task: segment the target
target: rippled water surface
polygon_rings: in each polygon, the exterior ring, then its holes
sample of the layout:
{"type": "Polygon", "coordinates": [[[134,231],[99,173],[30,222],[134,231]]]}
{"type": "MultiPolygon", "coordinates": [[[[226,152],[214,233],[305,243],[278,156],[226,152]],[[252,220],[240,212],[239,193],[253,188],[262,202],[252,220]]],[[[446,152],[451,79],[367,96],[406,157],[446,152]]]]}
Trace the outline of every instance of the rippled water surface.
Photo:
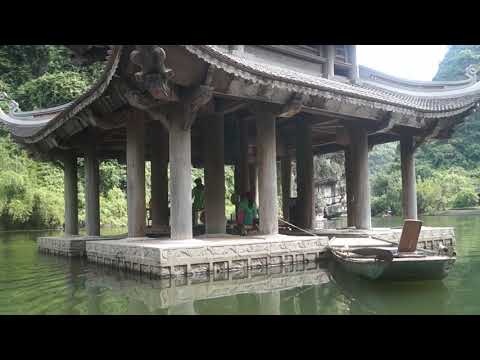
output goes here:
{"type": "MultiPolygon", "coordinates": [[[[281,274],[261,273],[232,279],[200,279],[190,284],[177,281],[155,280],[87,263],[83,260],[44,255],[37,252],[35,240],[38,236],[55,235],[57,232],[0,232],[0,314],[480,314],[480,215],[467,216],[424,217],[424,224],[431,226],[455,226],[457,238],[457,261],[454,268],[447,278],[440,282],[396,283],[376,283],[362,280],[339,271],[332,263],[326,263],[314,268],[297,267],[284,269],[281,274]]],[[[402,221],[397,218],[374,219],[375,226],[398,226],[402,221]]]]}

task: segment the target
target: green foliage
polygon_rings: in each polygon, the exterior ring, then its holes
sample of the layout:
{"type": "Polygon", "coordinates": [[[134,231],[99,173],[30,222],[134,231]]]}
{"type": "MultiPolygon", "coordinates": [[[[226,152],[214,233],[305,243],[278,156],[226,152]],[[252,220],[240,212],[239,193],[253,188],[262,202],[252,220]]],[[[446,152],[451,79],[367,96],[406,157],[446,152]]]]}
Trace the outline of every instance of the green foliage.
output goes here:
{"type": "Polygon", "coordinates": [[[398,154],[398,142],[388,143],[374,146],[373,150],[369,152],[369,174],[372,175],[382,171],[385,167],[389,166],[393,162],[399,161],[398,154]]]}
{"type": "Polygon", "coordinates": [[[456,208],[462,208],[474,206],[478,205],[479,201],[479,198],[477,192],[472,189],[463,189],[456,195],[453,203],[453,207],[456,208]]]}
{"type": "Polygon", "coordinates": [[[80,74],[70,71],[65,72],[59,72],[51,74],[46,74],[34,79],[28,81],[23,84],[15,91],[14,96],[16,100],[21,106],[22,110],[29,109],[34,109],[50,107],[64,104],[73,100],[82,94],[88,89],[90,84],[88,80],[80,74]]]}
{"type": "MultiPolygon", "coordinates": [[[[453,167],[449,169],[435,170],[431,169],[429,176],[423,178],[417,174],[417,201],[419,213],[432,215],[450,208],[474,206],[478,204],[478,197],[476,191],[478,180],[462,168],[457,167],[453,167]]],[[[390,168],[383,172],[377,174],[373,178],[371,186],[372,206],[372,211],[373,215],[378,215],[391,210],[393,215],[402,215],[402,209],[401,196],[402,192],[401,175],[399,170],[397,164],[392,164],[390,168]]]]}
{"type": "MultiPolygon", "coordinates": [[[[120,189],[126,191],[126,166],[120,164],[115,160],[106,160],[101,163],[99,168],[100,178],[100,191],[105,197],[113,189],[120,189]]],[[[149,163],[147,163],[146,170],[148,180],[149,178],[149,163]]],[[[150,187],[148,182],[147,191],[150,187]]]]}
{"type": "MultiPolygon", "coordinates": [[[[63,46],[38,45],[0,45],[0,92],[6,92],[9,97],[16,100],[24,111],[63,104],[74,99],[87,90],[98,77],[102,69],[101,63],[86,67],[74,65],[70,60],[70,51],[63,46]]],[[[63,171],[59,164],[37,162],[27,157],[26,153],[12,141],[5,131],[0,131],[0,224],[7,228],[24,227],[34,228],[57,227],[63,223],[64,212],[63,185],[63,171]]],[[[106,204],[102,219],[103,223],[118,223],[122,213],[121,198],[118,193],[124,184],[122,177],[125,168],[113,162],[104,162],[101,167],[101,189],[107,203],[112,202],[111,208],[106,204]]],[[[85,213],[83,175],[82,165],[79,172],[79,207],[80,221],[84,221],[85,213]]],[[[8,111],[8,101],[0,101],[0,106],[4,111],[8,111]]]]}
{"type": "Polygon", "coordinates": [[[465,69],[470,65],[478,66],[480,63],[480,45],[454,45],[449,47],[448,51],[440,64],[438,71],[434,79],[435,81],[446,80],[461,80],[466,78],[465,73],[465,69]]]}
{"type": "Polygon", "coordinates": [[[391,211],[393,215],[400,215],[402,211],[401,198],[402,185],[400,171],[396,169],[392,171],[380,173],[373,179],[371,186],[371,206],[373,215],[379,215],[391,211]]]}
{"type": "Polygon", "coordinates": [[[124,227],[127,226],[127,203],[126,194],[122,190],[117,187],[113,187],[113,188],[109,190],[105,197],[104,195],[100,196],[100,222],[102,226],[124,227]]]}

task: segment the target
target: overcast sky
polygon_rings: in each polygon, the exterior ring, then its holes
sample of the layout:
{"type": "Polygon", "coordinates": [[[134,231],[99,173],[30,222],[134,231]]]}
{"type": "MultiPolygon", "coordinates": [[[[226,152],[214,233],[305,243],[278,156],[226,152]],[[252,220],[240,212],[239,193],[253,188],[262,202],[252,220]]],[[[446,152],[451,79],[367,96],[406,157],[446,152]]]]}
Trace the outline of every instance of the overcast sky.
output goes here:
{"type": "Polygon", "coordinates": [[[357,45],[357,55],[358,63],[393,76],[413,80],[422,80],[431,81],[437,71],[439,64],[443,58],[447,50],[447,45],[357,45]]]}

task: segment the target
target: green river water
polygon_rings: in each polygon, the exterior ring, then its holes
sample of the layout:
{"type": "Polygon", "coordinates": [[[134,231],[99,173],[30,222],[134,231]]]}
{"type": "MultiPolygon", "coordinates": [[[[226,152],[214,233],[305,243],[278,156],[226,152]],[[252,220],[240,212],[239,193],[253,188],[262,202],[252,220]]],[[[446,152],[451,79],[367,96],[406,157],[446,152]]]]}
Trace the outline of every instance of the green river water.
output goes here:
{"type": "MultiPolygon", "coordinates": [[[[59,232],[0,232],[0,314],[300,314],[480,314],[480,215],[475,215],[423,217],[424,226],[455,226],[457,240],[457,262],[448,277],[442,281],[407,283],[378,283],[366,281],[341,272],[328,262],[320,264],[316,269],[293,268],[281,275],[263,275],[242,280],[215,280],[191,285],[173,284],[165,280],[156,280],[88,263],[84,260],[45,255],[37,252],[35,238],[41,235],[55,235],[59,232]]],[[[397,226],[402,223],[400,218],[377,218],[373,220],[374,226],[397,226]]]]}

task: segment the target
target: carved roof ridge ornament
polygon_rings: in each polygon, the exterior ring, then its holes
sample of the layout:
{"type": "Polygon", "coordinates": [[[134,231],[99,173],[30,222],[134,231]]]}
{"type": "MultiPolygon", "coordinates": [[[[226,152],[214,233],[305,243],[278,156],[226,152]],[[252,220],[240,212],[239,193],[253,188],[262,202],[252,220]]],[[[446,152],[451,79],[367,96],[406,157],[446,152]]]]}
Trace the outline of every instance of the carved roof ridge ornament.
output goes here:
{"type": "Polygon", "coordinates": [[[477,82],[477,74],[480,69],[478,66],[479,65],[471,64],[465,69],[465,74],[471,81],[473,83],[477,82]]]}
{"type": "Polygon", "coordinates": [[[164,49],[157,45],[136,45],[136,49],[131,52],[129,57],[131,62],[140,67],[140,71],[135,73],[135,78],[138,83],[147,90],[154,99],[161,100],[174,101],[176,97],[173,90],[170,86],[169,81],[174,77],[174,71],[166,67],[165,63],[166,57],[166,53],[164,49]]]}

